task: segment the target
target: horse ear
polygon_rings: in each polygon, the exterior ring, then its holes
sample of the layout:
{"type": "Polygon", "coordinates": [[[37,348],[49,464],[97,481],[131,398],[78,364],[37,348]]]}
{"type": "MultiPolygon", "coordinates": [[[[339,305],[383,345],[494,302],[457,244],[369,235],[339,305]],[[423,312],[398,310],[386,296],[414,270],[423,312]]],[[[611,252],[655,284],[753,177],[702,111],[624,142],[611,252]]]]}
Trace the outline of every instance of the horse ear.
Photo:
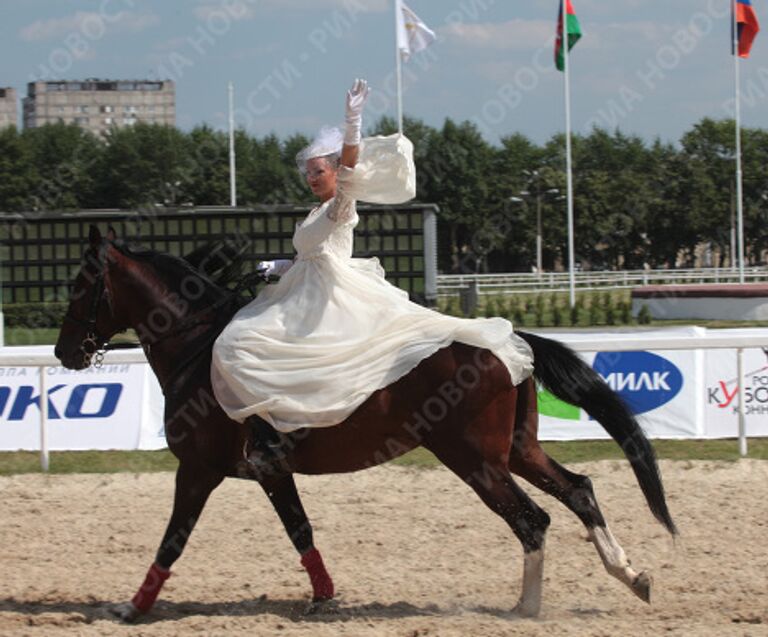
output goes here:
{"type": "Polygon", "coordinates": [[[117,235],[115,229],[110,225],[108,229],[106,237],[109,241],[113,241],[113,242],[117,240],[117,235]]]}
{"type": "Polygon", "coordinates": [[[102,237],[100,232],[97,226],[92,223],[89,228],[89,234],[88,239],[91,246],[94,247],[98,246],[102,242],[102,237]]]}

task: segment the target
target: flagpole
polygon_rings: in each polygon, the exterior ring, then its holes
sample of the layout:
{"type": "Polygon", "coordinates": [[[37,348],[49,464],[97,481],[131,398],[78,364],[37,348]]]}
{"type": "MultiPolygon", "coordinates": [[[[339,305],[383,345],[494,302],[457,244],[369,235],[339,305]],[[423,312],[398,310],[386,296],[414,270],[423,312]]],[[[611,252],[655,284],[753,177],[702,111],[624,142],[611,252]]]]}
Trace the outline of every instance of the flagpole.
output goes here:
{"type": "Polygon", "coordinates": [[[402,136],[403,130],[403,111],[402,88],[402,56],[398,44],[398,37],[399,21],[401,17],[402,8],[400,5],[400,0],[394,0],[395,32],[396,73],[397,95],[397,115],[398,131],[402,136]]]}
{"type": "Polygon", "coordinates": [[[731,0],[732,6],[732,20],[734,71],[735,103],[735,121],[736,187],[737,213],[738,257],[739,284],[745,283],[745,272],[744,268],[745,258],[743,212],[743,196],[741,142],[740,103],[740,74],[738,33],[736,0],[731,0]]]}
{"type": "Polygon", "coordinates": [[[567,0],[562,0],[562,13],[561,18],[562,22],[561,45],[563,51],[564,71],[565,114],[566,124],[566,167],[567,189],[567,228],[568,250],[569,292],[570,307],[575,306],[575,270],[574,247],[574,220],[573,197],[572,166],[571,131],[569,59],[569,43],[567,17],[567,0]]]}
{"type": "Polygon", "coordinates": [[[233,84],[230,80],[228,87],[229,99],[229,159],[230,181],[230,206],[235,208],[237,204],[236,189],[236,164],[235,155],[234,132],[234,89],[233,84]]]}

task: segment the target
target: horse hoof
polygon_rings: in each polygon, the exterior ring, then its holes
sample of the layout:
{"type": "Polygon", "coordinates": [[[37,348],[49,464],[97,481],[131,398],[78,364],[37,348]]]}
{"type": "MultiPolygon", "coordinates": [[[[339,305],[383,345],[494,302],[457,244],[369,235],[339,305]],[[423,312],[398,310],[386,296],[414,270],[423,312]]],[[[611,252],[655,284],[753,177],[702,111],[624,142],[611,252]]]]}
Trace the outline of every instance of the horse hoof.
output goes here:
{"type": "Polygon", "coordinates": [[[512,614],[517,617],[526,618],[535,618],[539,616],[540,612],[540,606],[538,605],[527,603],[521,601],[512,609],[512,614]]]}
{"type": "Polygon", "coordinates": [[[109,613],[124,623],[133,623],[143,614],[130,602],[126,602],[109,607],[109,613]]]}
{"type": "Polygon", "coordinates": [[[644,571],[639,573],[633,582],[631,587],[633,591],[640,599],[649,604],[650,604],[650,598],[652,582],[652,577],[648,572],[644,571]]]}
{"type": "Polygon", "coordinates": [[[312,600],[305,611],[305,615],[328,614],[338,614],[340,611],[338,602],[334,599],[315,599],[317,600],[312,600]]]}

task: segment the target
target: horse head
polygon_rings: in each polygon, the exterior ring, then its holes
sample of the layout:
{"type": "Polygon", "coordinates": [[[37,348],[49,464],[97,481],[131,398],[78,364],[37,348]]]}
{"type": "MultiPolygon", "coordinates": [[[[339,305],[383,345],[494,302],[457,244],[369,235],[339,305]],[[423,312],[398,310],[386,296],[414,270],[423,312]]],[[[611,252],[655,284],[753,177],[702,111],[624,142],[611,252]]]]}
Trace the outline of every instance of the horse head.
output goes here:
{"type": "Polygon", "coordinates": [[[113,284],[110,271],[116,260],[117,254],[114,243],[116,236],[112,227],[104,238],[96,226],[91,225],[89,233],[89,244],[83,256],[83,262],[71,288],[69,303],[54,351],[56,356],[66,368],[78,370],[88,367],[95,353],[104,347],[115,334],[125,330],[128,326],[121,314],[115,311],[113,284]]]}
{"type": "Polygon", "coordinates": [[[178,365],[173,361],[184,360],[192,347],[196,350],[210,346],[211,336],[215,337],[240,304],[238,295],[229,292],[218,284],[238,270],[241,249],[231,253],[219,246],[209,244],[200,250],[204,258],[194,253],[183,258],[148,250],[131,250],[120,242],[111,227],[104,238],[95,226],[91,226],[82,265],[73,283],[69,304],[54,353],[66,368],[82,369],[99,360],[100,354],[114,335],[129,328],[135,331],[161,384],[178,365]],[[214,282],[207,276],[210,271],[224,273],[214,282]]]}

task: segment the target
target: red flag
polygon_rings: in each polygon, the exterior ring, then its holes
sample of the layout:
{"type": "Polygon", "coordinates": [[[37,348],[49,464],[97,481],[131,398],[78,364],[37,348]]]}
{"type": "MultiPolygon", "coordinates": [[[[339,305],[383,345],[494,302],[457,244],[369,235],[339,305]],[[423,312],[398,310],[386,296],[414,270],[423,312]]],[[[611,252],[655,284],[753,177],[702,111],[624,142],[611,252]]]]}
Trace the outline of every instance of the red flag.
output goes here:
{"type": "Polygon", "coordinates": [[[731,23],[735,22],[737,31],[735,40],[738,42],[738,56],[748,59],[753,41],[759,30],[759,22],[752,6],[751,0],[735,0],[735,20],[731,23]]]}

